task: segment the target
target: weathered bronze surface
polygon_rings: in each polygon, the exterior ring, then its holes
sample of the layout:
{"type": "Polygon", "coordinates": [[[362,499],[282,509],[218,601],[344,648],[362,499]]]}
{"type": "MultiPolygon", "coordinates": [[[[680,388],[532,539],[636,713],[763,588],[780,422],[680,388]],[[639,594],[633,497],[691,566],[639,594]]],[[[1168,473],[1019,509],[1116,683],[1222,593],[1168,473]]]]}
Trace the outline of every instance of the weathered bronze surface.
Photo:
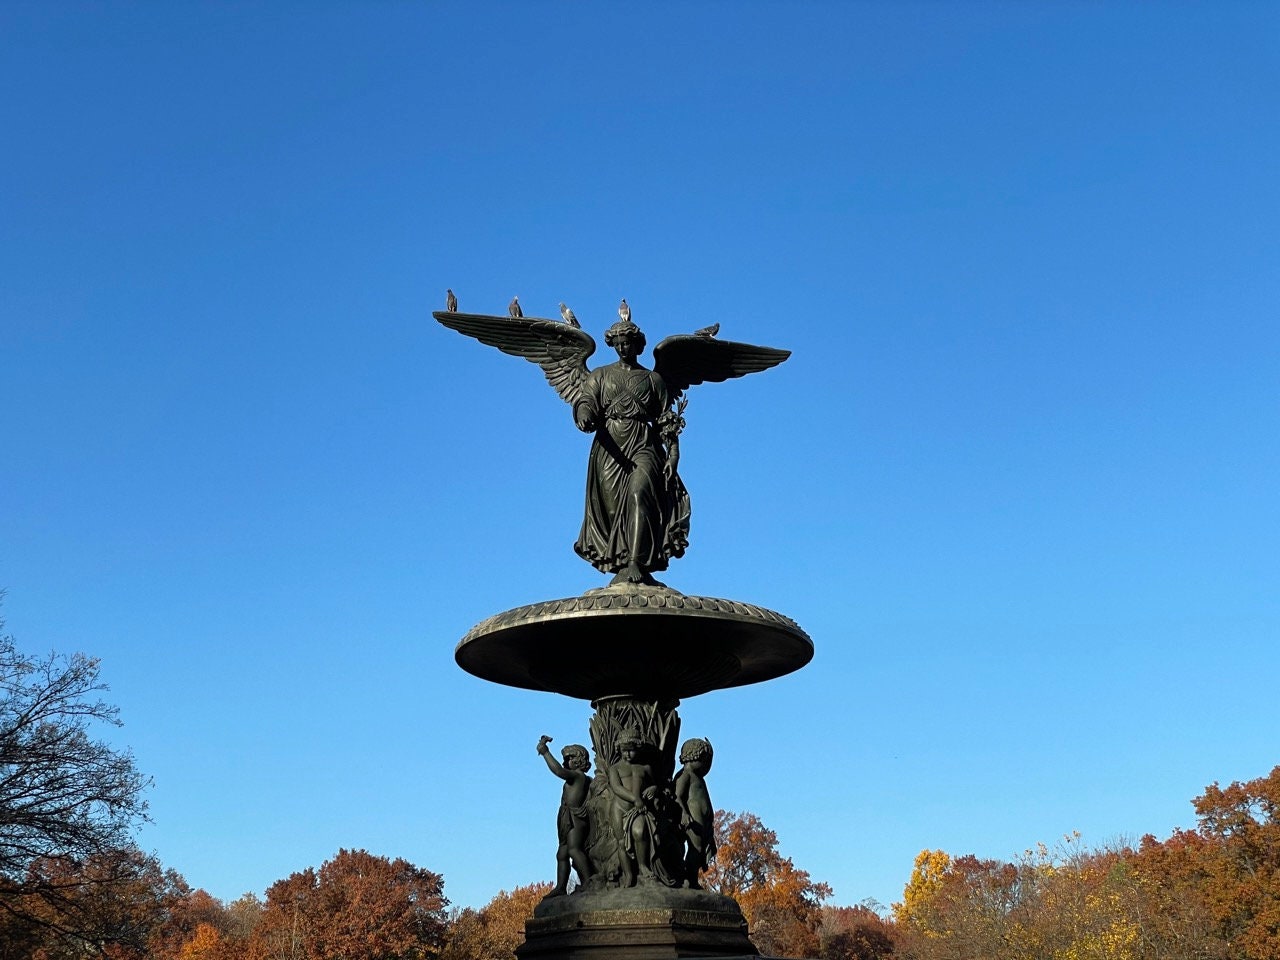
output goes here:
{"type": "Polygon", "coordinates": [[[813,658],[813,644],[807,634],[789,618],[762,607],[723,599],[686,596],[666,587],[609,587],[577,597],[531,604],[493,616],[472,628],[457,646],[454,659],[471,674],[494,682],[590,700],[617,694],[681,699],[713,690],[770,680],[801,668],[813,658]]]}
{"type": "Polygon", "coordinates": [[[684,835],[685,849],[682,879],[691,888],[700,888],[699,876],[702,871],[708,869],[715,857],[717,847],[714,832],[714,810],[705,781],[713,762],[713,747],[707,739],[693,737],[682,746],[679,758],[683,766],[672,782],[672,791],[681,815],[680,828],[684,835]]]}
{"type": "Polygon", "coordinates": [[[624,299],[604,339],[619,354],[617,362],[587,370],[595,342],[564,302],[559,305],[563,322],[524,317],[517,298],[510,303],[509,316],[458,313],[450,290],[447,310],[433,315],[443,325],[539,365],[557,394],[572,406],[575,425],[592,436],[584,516],[575,551],[599,570],[615,575],[611,584],[578,596],[529,604],[490,617],[472,628],[455,648],[456,663],[483,680],[589,700],[594,711],[589,725],[592,749],[569,743],[557,761],[544,734],[535,747],[547,769],[563,783],[557,812],[556,884],[528,924],[518,960],[674,960],[679,957],[755,958],[743,915],[733,899],[700,889],[700,876],[715,855],[713,808],[707,784],[714,749],[703,737],[680,741],[679,701],[710,691],[773,679],[803,667],[813,658],[813,642],[794,621],[767,608],[731,600],[686,595],[653,580],[687,545],[691,501],[677,470],[689,386],[739,377],[778,365],[789,352],[716,339],[720,324],[665,339],[654,350],[652,371],[636,362],[646,343],[624,299]]]}
{"type": "Polygon", "coordinates": [[[538,743],[536,750],[543,758],[551,773],[564,781],[560,806],[557,812],[557,831],[559,842],[557,853],[557,881],[548,898],[566,895],[571,865],[577,873],[580,886],[584,884],[594,875],[586,851],[590,828],[588,799],[593,781],[586,771],[590,769],[590,757],[586,747],[573,743],[562,750],[563,765],[555,760],[547,745],[552,738],[543,734],[538,743]]]}
{"type": "Polygon", "coordinates": [[[680,433],[684,425],[685,393],[692,385],[729,380],[776,366],[790,356],[789,351],[715,339],[718,324],[693,334],[667,337],[654,350],[653,371],[637,362],[647,342],[623,300],[618,321],[605,332],[606,343],[617,351],[618,361],[588,371],[586,361],[596,350],[595,340],[579,326],[576,316],[561,304],[565,321],[523,317],[514,299],[508,317],[442,311],[432,314],[443,325],[540,366],[556,393],[573,407],[574,422],[581,431],[595,435],[588,460],[586,502],[576,552],[602,572],[615,574],[613,582],[656,584],[651,572],[666,570],[670,559],[682,556],[689,540],[690,498],[678,473],[680,433]]]}

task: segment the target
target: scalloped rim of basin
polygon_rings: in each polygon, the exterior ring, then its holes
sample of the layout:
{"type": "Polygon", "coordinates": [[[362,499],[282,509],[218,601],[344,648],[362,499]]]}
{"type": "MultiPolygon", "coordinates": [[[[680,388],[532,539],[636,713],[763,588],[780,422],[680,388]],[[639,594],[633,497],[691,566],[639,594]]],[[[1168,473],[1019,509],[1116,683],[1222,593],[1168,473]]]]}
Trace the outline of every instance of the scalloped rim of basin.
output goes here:
{"type": "Polygon", "coordinates": [[[680,699],[719,689],[767,681],[800,669],[813,658],[813,641],[793,620],[764,607],[732,600],[684,595],[664,587],[611,587],[588,592],[582,596],[529,604],[492,616],[471,629],[455,649],[455,660],[464,670],[483,679],[520,688],[547,691],[587,700],[616,695],[680,699]]]}

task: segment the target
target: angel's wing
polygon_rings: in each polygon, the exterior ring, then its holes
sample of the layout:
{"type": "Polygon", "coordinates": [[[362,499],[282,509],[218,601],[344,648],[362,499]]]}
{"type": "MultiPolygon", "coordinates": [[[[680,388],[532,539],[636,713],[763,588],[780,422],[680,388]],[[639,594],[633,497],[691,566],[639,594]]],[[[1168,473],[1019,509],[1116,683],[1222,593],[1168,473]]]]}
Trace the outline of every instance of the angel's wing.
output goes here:
{"type": "Polygon", "coordinates": [[[594,339],[586,332],[561,322],[538,318],[517,318],[439,311],[432,314],[441,324],[512,355],[521,357],[540,366],[549,382],[562,399],[572,404],[580,397],[581,384],[587,373],[585,361],[597,348],[594,339]]]}
{"type": "Polygon", "coordinates": [[[706,382],[719,382],[768,369],[781,363],[790,356],[790,351],[716,339],[710,336],[692,335],[676,335],[664,339],[653,350],[654,370],[662,376],[673,396],[677,396],[690,386],[706,382]]]}

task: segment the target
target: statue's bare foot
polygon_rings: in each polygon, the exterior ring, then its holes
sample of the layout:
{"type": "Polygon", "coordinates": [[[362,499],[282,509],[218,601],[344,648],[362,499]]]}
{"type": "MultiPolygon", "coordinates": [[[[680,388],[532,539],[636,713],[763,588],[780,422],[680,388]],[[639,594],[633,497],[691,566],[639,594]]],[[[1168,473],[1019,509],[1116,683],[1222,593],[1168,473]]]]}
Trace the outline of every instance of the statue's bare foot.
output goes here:
{"type": "Polygon", "coordinates": [[[611,581],[611,585],[615,585],[631,583],[642,584],[652,582],[652,578],[635,563],[630,563],[619,571],[611,581]]]}
{"type": "Polygon", "coordinates": [[[543,899],[545,900],[567,895],[567,891],[561,887],[557,887],[546,894],[543,899]]]}
{"type": "Polygon", "coordinates": [[[635,584],[656,587],[664,587],[665,585],[656,579],[646,570],[642,568],[637,564],[631,563],[620,570],[610,582],[609,586],[635,584]]]}

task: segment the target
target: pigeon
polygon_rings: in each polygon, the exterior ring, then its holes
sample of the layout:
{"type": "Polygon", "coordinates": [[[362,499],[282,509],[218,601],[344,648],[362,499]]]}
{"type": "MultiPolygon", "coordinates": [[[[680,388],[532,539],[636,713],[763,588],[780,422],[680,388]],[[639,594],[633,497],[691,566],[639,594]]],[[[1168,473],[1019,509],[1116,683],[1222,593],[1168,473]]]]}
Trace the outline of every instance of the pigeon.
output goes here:
{"type": "Polygon", "coordinates": [[[513,297],[509,305],[508,311],[511,318],[519,318],[523,317],[523,313],[518,301],[518,297],[513,297]]]}
{"type": "Polygon", "coordinates": [[[457,312],[457,299],[454,293],[451,289],[447,289],[446,294],[446,312],[457,312]]]}
{"type": "Polygon", "coordinates": [[[621,301],[618,312],[621,322],[626,323],[631,322],[631,310],[624,297],[621,301]]]}
{"type": "Polygon", "coordinates": [[[714,338],[717,334],[720,328],[720,323],[717,322],[709,326],[696,330],[694,335],[706,338],[714,338]]]}
{"type": "Polygon", "coordinates": [[[575,328],[580,328],[580,324],[571,308],[564,303],[560,302],[560,311],[564,322],[575,328]]]}

